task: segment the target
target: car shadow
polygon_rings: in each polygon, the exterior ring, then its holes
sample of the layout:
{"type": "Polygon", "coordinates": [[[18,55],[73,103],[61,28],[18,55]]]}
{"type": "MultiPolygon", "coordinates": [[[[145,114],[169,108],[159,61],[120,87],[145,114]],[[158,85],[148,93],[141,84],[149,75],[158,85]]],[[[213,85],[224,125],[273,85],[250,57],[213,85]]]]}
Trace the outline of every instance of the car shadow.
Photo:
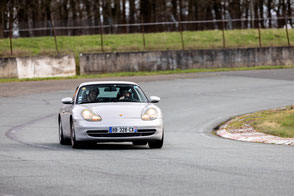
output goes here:
{"type": "Polygon", "coordinates": [[[80,149],[93,150],[144,150],[149,149],[148,145],[136,145],[125,143],[96,143],[98,144],[93,144],[84,146],[80,149]]]}
{"type": "Polygon", "coordinates": [[[105,143],[89,144],[81,146],[82,147],[78,149],[74,149],[70,146],[72,145],[61,145],[58,143],[49,143],[43,144],[39,143],[32,146],[37,147],[38,147],[50,149],[75,150],[144,150],[149,149],[148,145],[134,145],[130,143],[105,143]]]}

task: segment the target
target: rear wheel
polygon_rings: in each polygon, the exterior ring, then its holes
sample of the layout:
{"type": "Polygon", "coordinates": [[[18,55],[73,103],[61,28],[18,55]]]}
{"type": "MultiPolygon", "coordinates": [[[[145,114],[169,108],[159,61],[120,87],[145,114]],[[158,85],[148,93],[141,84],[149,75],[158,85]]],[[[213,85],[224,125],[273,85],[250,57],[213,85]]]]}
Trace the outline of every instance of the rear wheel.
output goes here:
{"type": "Polygon", "coordinates": [[[76,141],[75,129],[74,126],[73,122],[71,122],[71,144],[72,148],[77,149],[81,148],[82,146],[81,142],[76,141]]]}
{"type": "Polygon", "coordinates": [[[132,141],[133,145],[146,145],[147,143],[147,141],[133,141],[133,143],[132,141]]]}
{"type": "Polygon", "coordinates": [[[158,149],[162,148],[164,140],[164,132],[162,135],[162,139],[160,140],[152,141],[148,142],[149,147],[152,149],[158,149]]]}

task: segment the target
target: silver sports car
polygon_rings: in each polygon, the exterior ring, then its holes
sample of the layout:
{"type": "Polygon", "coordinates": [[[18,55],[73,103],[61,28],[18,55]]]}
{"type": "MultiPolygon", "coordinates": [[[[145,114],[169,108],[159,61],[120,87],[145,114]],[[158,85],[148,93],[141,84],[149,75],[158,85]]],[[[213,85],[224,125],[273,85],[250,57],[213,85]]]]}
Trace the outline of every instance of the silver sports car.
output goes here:
{"type": "Polygon", "coordinates": [[[160,102],[160,97],[152,96],[148,99],[140,87],[136,83],[130,82],[105,81],[101,82],[89,82],[80,84],[76,89],[74,93],[73,98],[69,97],[62,99],[63,105],[59,112],[58,118],[59,132],[59,140],[61,145],[71,144],[73,148],[77,148],[81,147],[86,143],[109,142],[131,142],[135,145],[144,145],[148,144],[150,148],[160,148],[163,146],[164,134],[162,113],[160,109],[152,103],[160,102]]]}

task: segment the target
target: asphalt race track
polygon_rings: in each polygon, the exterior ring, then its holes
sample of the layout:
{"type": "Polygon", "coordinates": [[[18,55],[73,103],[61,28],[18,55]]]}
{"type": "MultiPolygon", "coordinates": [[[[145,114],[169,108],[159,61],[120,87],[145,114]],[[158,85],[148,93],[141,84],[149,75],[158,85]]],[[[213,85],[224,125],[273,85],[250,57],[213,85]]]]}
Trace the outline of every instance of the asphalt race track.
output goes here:
{"type": "MultiPolygon", "coordinates": [[[[233,116],[265,109],[294,104],[294,69],[287,70],[272,70],[203,74],[185,79],[176,79],[160,81],[148,81],[138,82],[149,96],[156,95],[161,97],[161,101],[158,105],[163,109],[165,124],[165,146],[159,150],[150,150],[147,145],[142,147],[134,146],[129,143],[115,143],[99,144],[95,147],[78,150],[74,150],[69,146],[62,146],[58,144],[57,113],[63,97],[72,96],[74,89],[52,91],[45,93],[20,95],[9,97],[2,96],[0,92],[0,195],[13,195],[18,196],[29,195],[169,195],[294,195],[294,147],[266,144],[248,143],[223,139],[213,135],[211,131],[215,126],[233,116]]],[[[133,78],[124,78],[129,81],[133,78]]],[[[13,87],[8,90],[13,92],[13,87]]]]}

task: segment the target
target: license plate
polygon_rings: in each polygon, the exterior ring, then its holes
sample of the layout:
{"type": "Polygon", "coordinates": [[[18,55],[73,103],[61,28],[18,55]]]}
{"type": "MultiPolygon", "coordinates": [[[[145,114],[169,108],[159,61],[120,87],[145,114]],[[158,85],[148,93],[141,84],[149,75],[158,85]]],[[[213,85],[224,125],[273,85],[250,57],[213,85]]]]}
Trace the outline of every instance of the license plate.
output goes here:
{"type": "Polygon", "coordinates": [[[136,132],[136,128],[132,127],[110,127],[109,129],[109,133],[132,133],[136,132]]]}

